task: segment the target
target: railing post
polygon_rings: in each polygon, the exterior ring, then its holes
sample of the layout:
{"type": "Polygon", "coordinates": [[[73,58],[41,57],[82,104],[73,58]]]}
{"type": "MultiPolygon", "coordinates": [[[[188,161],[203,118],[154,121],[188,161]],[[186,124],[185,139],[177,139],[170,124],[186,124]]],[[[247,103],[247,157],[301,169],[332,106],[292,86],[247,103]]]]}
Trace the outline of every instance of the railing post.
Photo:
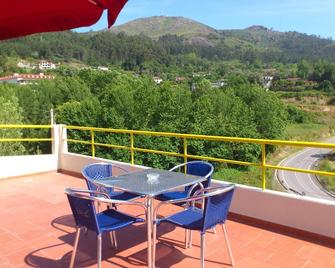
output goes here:
{"type": "MultiPolygon", "coordinates": [[[[185,136],[183,139],[184,151],[183,155],[184,161],[184,163],[187,163],[188,159],[187,158],[188,151],[187,150],[188,145],[187,143],[187,139],[185,136]]],[[[187,172],[187,168],[185,164],[184,169],[185,174],[187,172]]]]}
{"type": "Polygon", "coordinates": [[[187,138],[185,136],[183,139],[184,150],[184,154],[183,152],[184,156],[183,155],[184,159],[184,163],[188,162],[187,161],[187,152],[188,154],[187,150],[187,146],[188,146],[187,142],[187,138]]]}
{"type": "Polygon", "coordinates": [[[130,142],[131,158],[131,164],[134,165],[134,136],[132,132],[130,134],[130,142]]]}
{"type": "Polygon", "coordinates": [[[92,155],[93,159],[95,156],[95,152],[94,137],[94,133],[93,129],[90,130],[91,136],[91,141],[92,155]]]}
{"type": "Polygon", "coordinates": [[[266,144],[263,143],[262,146],[262,161],[261,165],[262,173],[262,190],[265,190],[266,188],[266,144]]]}

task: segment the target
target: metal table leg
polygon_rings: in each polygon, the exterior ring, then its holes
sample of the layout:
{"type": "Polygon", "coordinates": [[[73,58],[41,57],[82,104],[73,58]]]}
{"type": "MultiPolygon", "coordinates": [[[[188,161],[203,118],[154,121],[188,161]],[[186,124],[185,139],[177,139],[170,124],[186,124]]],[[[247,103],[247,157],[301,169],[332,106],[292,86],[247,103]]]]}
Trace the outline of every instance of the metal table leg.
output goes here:
{"type": "Polygon", "coordinates": [[[152,258],[153,260],[152,251],[152,246],[153,248],[152,241],[152,233],[153,215],[153,198],[149,196],[148,195],[146,199],[147,213],[147,231],[148,249],[148,268],[152,268],[152,258]]]}

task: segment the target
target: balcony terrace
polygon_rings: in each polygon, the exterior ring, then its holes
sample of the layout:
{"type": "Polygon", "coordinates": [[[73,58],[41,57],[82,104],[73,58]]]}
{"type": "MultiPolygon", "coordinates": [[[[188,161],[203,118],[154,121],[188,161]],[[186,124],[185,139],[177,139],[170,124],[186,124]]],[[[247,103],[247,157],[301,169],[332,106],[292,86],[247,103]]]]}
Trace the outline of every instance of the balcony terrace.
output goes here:
{"type": "MultiPolygon", "coordinates": [[[[0,267],[68,267],[75,237],[74,221],[64,191],[66,187],[86,188],[85,181],[79,178],[80,169],[87,164],[102,161],[115,163],[115,161],[71,153],[67,152],[67,137],[63,126],[52,126],[52,154],[46,155],[11,156],[0,157],[1,172],[0,177],[0,207],[2,214],[0,218],[0,267]]],[[[231,208],[227,227],[233,253],[237,267],[271,267],[335,267],[335,202],[241,185],[237,185],[231,208]]],[[[139,223],[117,232],[118,249],[111,249],[107,237],[103,238],[103,258],[102,267],[147,267],[146,223],[139,223]]],[[[183,244],[184,235],[183,230],[164,224],[158,229],[159,239],[157,250],[157,267],[199,267],[200,249],[199,236],[194,233],[192,249],[184,249],[183,244]]],[[[207,236],[205,253],[206,267],[230,267],[221,228],[217,228],[217,234],[209,232],[207,236]]],[[[90,233],[81,236],[75,267],[96,267],[96,236],[90,233]]],[[[120,209],[139,216],[144,216],[144,212],[135,207],[120,206],[120,209]]],[[[174,206],[168,206],[159,213],[167,215],[181,208],[174,206]]],[[[117,162],[130,170],[138,170],[144,167],[117,162]]],[[[225,183],[216,180],[214,184],[225,183]]]]}

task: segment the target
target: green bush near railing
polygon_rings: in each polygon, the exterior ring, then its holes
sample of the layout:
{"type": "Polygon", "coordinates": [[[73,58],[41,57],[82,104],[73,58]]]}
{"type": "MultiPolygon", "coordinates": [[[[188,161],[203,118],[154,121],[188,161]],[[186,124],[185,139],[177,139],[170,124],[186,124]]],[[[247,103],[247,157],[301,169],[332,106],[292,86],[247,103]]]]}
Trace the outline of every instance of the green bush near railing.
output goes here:
{"type": "Polygon", "coordinates": [[[51,153],[51,144],[52,140],[51,135],[51,125],[9,125],[0,125],[0,156],[21,155],[51,153]]]}

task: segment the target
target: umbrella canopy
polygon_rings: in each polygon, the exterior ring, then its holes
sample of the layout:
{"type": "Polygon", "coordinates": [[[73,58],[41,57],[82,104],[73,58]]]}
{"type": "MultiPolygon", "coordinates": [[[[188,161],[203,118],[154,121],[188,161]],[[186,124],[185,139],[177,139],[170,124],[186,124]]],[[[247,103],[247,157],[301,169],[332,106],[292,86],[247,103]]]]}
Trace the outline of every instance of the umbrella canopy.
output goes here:
{"type": "Polygon", "coordinates": [[[128,0],[9,0],[7,1],[2,1],[0,11],[0,40],[27,35],[35,33],[67,30],[85,26],[89,26],[97,22],[106,8],[108,11],[108,27],[113,25],[119,13],[128,0]]]}

